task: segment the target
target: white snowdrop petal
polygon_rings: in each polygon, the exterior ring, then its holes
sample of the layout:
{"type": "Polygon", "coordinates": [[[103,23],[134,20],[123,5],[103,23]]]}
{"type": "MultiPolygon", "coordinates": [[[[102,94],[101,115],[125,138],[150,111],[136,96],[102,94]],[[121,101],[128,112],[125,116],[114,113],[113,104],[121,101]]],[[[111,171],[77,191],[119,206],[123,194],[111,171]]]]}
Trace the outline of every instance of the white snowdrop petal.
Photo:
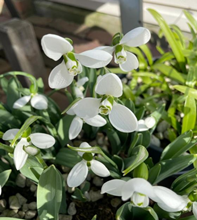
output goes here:
{"type": "Polygon", "coordinates": [[[192,206],[192,210],[195,217],[197,220],[197,202],[193,202],[192,206]]]}
{"type": "Polygon", "coordinates": [[[154,199],[156,195],[155,194],[152,186],[149,182],[142,178],[134,178],[130,180],[124,185],[124,188],[122,192],[122,200],[124,201],[128,199],[132,196],[134,192],[140,193],[145,195],[152,199],[154,199]]]}
{"type": "Polygon", "coordinates": [[[22,97],[17,100],[16,101],[13,105],[13,108],[16,109],[20,108],[24,106],[30,101],[31,97],[32,96],[24,96],[22,97]]]}
{"type": "Polygon", "coordinates": [[[83,52],[79,54],[75,54],[75,57],[78,59],[81,64],[87,67],[94,68],[100,68],[108,65],[112,59],[112,55],[107,52],[100,50],[89,50],[84,52],[83,52]]]}
{"type": "Polygon", "coordinates": [[[83,120],[81,118],[77,117],[76,117],[72,120],[69,130],[69,139],[72,140],[78,136],[82,129],[83,125],[83,120]]]}
{"type": "Polygon", "coordinates": [[[123,37],[120,42],[120,44],[124,44],[132,47],[137,47],[141,45],[146,44],[150,39],[151,35],[149,30],[145,28],[141,27],[137,27],[139,28],[136,28],[130,31],[126,34],[123,37]]]}
{"type": "Polygon", "coordinates": [[[84,98],[83,92],[79,89],[81,88],[76,87],[74,88],[76,97],[80,98],[84,98]]]}
{"type": "Polygon", "coordinates": [[[104,126],[107,122],[106,121],[102,116],[98,115],[95,116],[91,118],[87,118],[85,119],[84,117],[84,121],[88,124],[95,127],[100,127],[104,126]]]}
{"type": "Polygon", "coordinates": [[[145,121],[141,119],[141,120],[138,121],[138,126],[137,131],[141,132],[144,131],[148,130],[148,128],[145,123],[145,121]]]}
{"type": "Polygon", "coordinates": [[[122,190],[124,187],[124,185],[126,182],[122,180],[116,179],[112,180],[111,180],[103,184],[102,188],[101,189],[101,194],[107,193],[108,194],[116,196],[121,196],[122,194],[122,190]]]}
{"type": "Polygon", "coordinates": [[[19,170],[23,167],[28,157],[28,154],[23,150],[23,146],[27,146],[30,144],[28,143],[26,138],[22,138],[17,144],[14,150],[14,161],[16,169],[19,170]]]}
{"type": "Polygon", "coordinates": [[[109,119],[112,125],[118,130],[125,133],[130,132],[136,131],[138,127],[138,122],[136,117],[131,110],[130,110],[126,107],[117,103],[114,103],[112,110],[109,115],[109,119]]]}
{"type": "Polygon", "coordinates": [[[114,47],[110,46],[102,46],[94,48],[94,50],[102,50],[107,52],[111,54],[112,55],[114,51],[114,47]]]}
{"type": "Polygon", "coordinates": [[[155,126],[156,122],[155,118],[151,116],[149,117],[148,117],[144,120],[145,124],[149,129],[155,126]]]}
{"type": "Polygon", "coordinates": [[[55,138],[52,136],[48,134],[40,133],[34,133],[30,135],[31,141],[35,146],[41,149],[46,149],[52,147],[55,143],[55,138]]]}
{"type": "Polygon", "coordinates": [[[60,89],[65,88],[71,84],[74,78],[74,76],[70,74],[69,73],[66,67],[64,60],[63,59],[62,63],[55,67],[51,72],[48,79],[49,85],[50,88],[55,89],[60,89]]]}
{"type": "Polygon", "coordinates": [[[99,111],[99,108],[101,99],[93,98],[84,98],[77,102],[77,104],[74,109],[75,114],[80,117],[83,118],[91,118],[97,115],[98,115],[99,111]]]}
{"type": "Polygon", "coordinates": [[[41,42],[42,48],[45,54],[50,58],[56,61],[63,55],[70,51],[74,50],[73,49],[72,45],[65,39],[62,37],[55,35],[51,34],[47,34],[42,37],[41,42]]]}
{"type": "Polygon", "coordinates": [[[68,176],[67,181],[67,185],[70,187],[76,187],[82,184],[86,178],[88,173],[88,168],[86,163],[83,159],[82,161],[78,163],[73,167],[68,176]]]}
{"type": "Polygon", "coordinates": [[[31,102],[32,107],[34,107],[36,109],[40,110],[44,110],[48,108],[48,102],[47,98],[43,95],[39,94],[37,94],[31,99],[30,103],[31,102]]]}
{"type": "Polygon", "coordinates": [[[82,78],[77,81],[77,85],[78,87],[83,86],[88,80],[89,82],[89,78],[88,77],[84,77],[82,78]]]}
{"type": "Polygon", "coordinates": [[[75,104],[71,106],[71,107],[66,113],[69,115],[75,115],[74,109],[77,105],[77,103],[75,103],[75,104]]]}
{"type": "Polygon", "coordinates": [[[134,69],[137,69],[139,65],[139,62],[136,56],[132,53],[126,51],[127,57],[127,58],[126,62],[125,62],[121,64],[119,64],[119,65],[122,71],[123,70],[124,72],[128,72],[134,69]]]}
{"type": "Polygon", "coordinates": [[[156,195],[156,197],[154,200],[162,209],[168,212],[173,212],[180,211],[184,208],[185,208],[187,204],[187,200],[181,196],[180,196],[171,190],[165,187],[159,186],[154,186],[154,191],[156,195]]]}
{"type": "Polygon", "coordinates": [[[99,78],[95,87],[95,91],[97,94],[104,95],[111,95],[115,97],[119,97],[121,96],[123,92],[123,88],[122,83],[119,77],[115,74],[111,73],[108,73],[103,76],[99,78]]]}
{"type": "Polygon", "coordinates": [[[91,170],[97,175],[101,177],[106,177],[110,176],[110,172],[109,171],[104,164],[103,164],[99,161],[93,159],[91,162],[91,170]]]}
{"type": "MultiPolygon", "coordinates": [[[[79,147],[80,148],[91,148],[91,146],[86,142],[82,142],[79,147]]],[[[85,152],[78,152],[78,156],[79,155],[82,157],[84,153],[85,152]]],[[[94,155],[93,153],[92,155],[94,155]]]]}
{"type": "Polygon", "coordinates": [[[3,135],[2,139],[6,141],[6,140],[10,140],[14,139],[14,138],[18,132],[20,130],[18,129],[10,129],[6,131],[3,135]]]}

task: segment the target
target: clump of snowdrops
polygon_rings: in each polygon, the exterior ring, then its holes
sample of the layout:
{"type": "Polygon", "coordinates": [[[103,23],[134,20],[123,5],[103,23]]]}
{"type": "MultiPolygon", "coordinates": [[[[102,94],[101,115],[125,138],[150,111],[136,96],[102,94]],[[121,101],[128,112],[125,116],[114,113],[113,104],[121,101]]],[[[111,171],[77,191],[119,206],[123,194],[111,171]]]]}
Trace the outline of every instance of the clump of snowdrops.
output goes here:
{"type": "MultiPolygon", "coordinates": [[[[37,203],[38,215],[40,219],[59,219],[60,207],[66,212],[66,194],[64,188],[65,184],[72,188],[78,188],[85,180],[90,172],[104,179],[104,183],[101,188],[101,193],[121,197],[122,203],[116,214],[116,219],[158,219],[164,217],[170,219],[179,218],[183,213],[192,211],[197,218],[196,176],[197,172],[195,168],[176,179],[173,183],[171,189],[157,184],[170,176],[182,170],[196,161],[196,154],[184,154],[188,150],[196,147],[196,142],[191,131],[187,131],[179,136],[165,148],[158,163],[154,164],[150,157],[147,149],[150,144],[151,137],[160,119],[165,104],[161,103],[152,113],[149,108],[143,107],[137,108],[132,100],[133,96],[129,93],[128,88],[114,72],[107,66],[113,58],[121,71],[127,73],[138,68],[139,64],[137,56],[130,52],[130,48],[146,44],[151,39],[150,31],[140,26],[124,35],[120,33],[115,34],[112,40],[112,46],[104,46],[77,54],[73,51],[72,40],[51,34],[45,35],[41,42],[44,54],[55,61],[62,60],[50,73],[48,82],[53,91],[45,96],[44,91],[44,86],[41,78],[35,79],[31,74],[20,72],[10,72],[0,76],[2,88],[7,96],[6,104],[1,103],[0,118],[1,141],[0,145],[2,161],[8,161],[10,168],[5,170],[2,162],[1,166],[0,183],[2,191],[11,178],[15,178],[15,174],[11,171],[16,169],[38,185],[37,194],[37,203]],[[107,150],[99,146],[90,146],[90,141],[95,139],[98,131],[106,135],[110,143],[107,150]],[[69,101],[68,107],[62,112],[50,96],[57,92],[65,95],[65,100],[69,101]],[[66,183],[58,169],[60,164],[71,168],[66,183]],[[30,88],[23,88],[16,76],[26,76],[31,82],[30,88]],[[80,145],[74,146],[75,140],[80,140],[80,145]],[[6,76],[12,76],[9,80],[6,76]]],[[[83,193],[79,187],[78,192],[83,193]]]]}

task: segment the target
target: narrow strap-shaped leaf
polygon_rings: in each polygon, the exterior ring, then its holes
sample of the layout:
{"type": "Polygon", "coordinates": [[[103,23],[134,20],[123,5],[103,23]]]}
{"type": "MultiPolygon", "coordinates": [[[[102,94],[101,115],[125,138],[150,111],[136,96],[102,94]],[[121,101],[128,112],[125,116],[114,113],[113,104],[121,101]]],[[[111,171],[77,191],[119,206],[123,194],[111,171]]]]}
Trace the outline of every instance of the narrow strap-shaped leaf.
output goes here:
{"type": "Polygon", "coordinates": [[[193,135],[192,131],[188,131],[184,133],[177,138],[164,149],[161,156],[161,160],[164,160],[179,156],[180,155],[188,150],[193,146],[194,146],[197,141],[192,142],[192,144],[190,144],[193,135]]]}
{"type": "Polygon", "coordinates": [[[165,36],[170,45],[175,56],[177,60],[182,71],[184,72],[186,71],[185,66],[185,60],[184,55],[180,47],[179,47],[177,42],[173,34],[165,20],[163,18],[159,13],[152,9],[148,9],[148,10],[156,20],[157,21],[165,36]]]}
{"type": "Polygon", "coordinates": [[[131,202],[128,202],[124,204],[117,210],[116,214],[116,218],[117,220],[121,220],[132,219],[132,206],[131,202]]]}
{"type": "Polygon", "coordinates": [[[145,45],[141,45],[140,48],[144,53],[146,56],[150,66],[152,66],[153,62],[153,58],[150,50],[147,45],[143,44],[145,45]]]}
{"type": "Polygon", "coordinates": [[[161,163],[161,171],[159,175],[155,181],[154,184],[155,184],[168,177],[184,169],[196,161],[197,157],[197,155],[182,155],[175,158],[170,159],[159,162],[160,165],[161,163]]]}
{"type": "Polygon", "coordinates": [[[186,98],[184,106],[184,115],[182,125],[182,133],[183,133],[189,130],[194,128],[196,123],[196,102],[194,98],[189,95],[186,98]]]}
{"type": "Polygon", "coordinates": [[[165,53],[157,60],[156,60],[155,64],[162,63],[163,63],[170,60],[174,59],[174,54],[171,52],[167,52],[165,53]]]}
{"type": "Polygon", "coordinates": [[[172,67],[170,66],[168,66],[164,64],[160,63],[161,64],[157,64],[153,65],[153,69],[156,70],[158,70],[166,76],[175,80],[183,84],[185,83],[185,76],[172,67]]]}
{"type": "Polygon", "coordinates": [[[190,14],[192,13],[187,12],[189,11],[183,10],[184,13],[187,18],[195,29],[197,32],[197,22],[195,18],[190,14]]]}
{"type": "Polygon", "coordinates": [[[197,99],[197,90],[189,87],[188,86],[176,85],[172,87],[176,88],[175,89],[187,95],[188,95],[189,93],[190,97],[194,97],[192,98],[197,99]]]}
{"type": "Polygon", "coordinates": [[[132,150],[131,154],[132,156],[128,158],[127,158],[124,160],[126,169],[123,172],[124,177],[126,175],[133,170],[143,162],[147,159],[148,155],[148,151],[147,150],[144,146],[140,145],[136,147],[132,150]]]}
{"type": "Polygon", "coordinates": [[[37,196],[37,204],[38,214],[40,219],[54,219],[54,220],[58,219],[59,211],[62,199],[62,180],[61,175],[54,165],[52,165],[45,170],[44,170],[40,177],[38,185],[37,196]]]}

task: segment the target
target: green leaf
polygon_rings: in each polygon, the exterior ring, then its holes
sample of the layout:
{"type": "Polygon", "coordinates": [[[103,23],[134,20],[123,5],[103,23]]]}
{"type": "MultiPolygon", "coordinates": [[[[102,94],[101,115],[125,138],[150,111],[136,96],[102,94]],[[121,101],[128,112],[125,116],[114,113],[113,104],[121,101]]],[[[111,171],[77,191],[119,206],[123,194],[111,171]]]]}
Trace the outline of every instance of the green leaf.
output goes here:
{"type": "Polygon", "coordinates": [[[196,220],[195,216],[193,215],[190,216],[182,218],[179,219],[181,220],[196,220]]]}
{"type": "Polygon", "coordinates": [[[171,52],[167,52],[163,54],[155,63],[156,64],[161,63],[165,63],[163,62],[169,61],[173,59],[174,59],[174,54],[171,52]]]}
{"type": "Polygon", "coordinates": [[[116,220],[123,220],[132,219],[132,204],[129,202],[128,202],[124,204],[117,210],[116,215],[116,220]]]}
{"type": "Polygon", "coordinates": [[[40,176],[43,170],[42,166],[38,162],[34,157],[31,157],[29,156],[26,162],[22,168],[21,167],[20,171],[23,175],[37,183],[38,182],[38,178],[36,177],[34,171],[30,168],[34,168],[40,176]]]}
{"type": "Polygon", "coordinates": [[[159,219],[156,213],[153,209],[154,208],[152,208],[148,206],[149,207],[143,208],[137,207],[133,207],[133,219],[137,219],[152,220],[159,220],[159,219]]]}
{"type": "Polygon", "coordinates": [[[52,165],[45,170],[44,170],[39,180],[37,192],[37,204],[38,214],[40,219],[58,219],[60,206],[61,205],[62,197],[62,180],[61,175],[54,165],[52,165]]]}
{"type": "Polygon", "coordinates": [[[66,115],[61,119],[60,120],[57,126],[57,131],[60,139],[60,143],[63,148],[66,144],[70,143],[69,137],[68,136],[68,132],[72,121],[75,116],[70,115],[66,115]]]}
{"type": "Polygon", "coordinates": [[[161,63],[153,65],[153,68],[154,70],[158,70],[166,76],[175,80],[183,84],[185,83],[185,76],[172,67],[173,66],[168,66],[164,64],[161,63]]]}
{"type": "Polygon", "coordinates": [[[96,215],[90,220],[96,220],[97,219],[97,215],[96,215]]]}
{"type": "Polygon", "coordinates": [[[182,71],[185,72],[185,60],[184,55],[175,38],[172,31],[170,29],[168,25],[161,15],[159,13],[152,9],[148,9],[148,10],[156,20],[157,21],[165,36],[167,40],[170,45],[173,52],[177,60],[182,71]]]}
{"type": "Polygon", "coordinates": [[[64,114],[67,113],[68,110],[80,100],[82,99],[80,98],[76,98],[63,112],[60,114],[64,114]]]}
{"type": "Polygon", "coordinates": [[[132,73],[132,76],[143,77],[148,77],[148,78],[160,80],[162,82],[164,80],[163,77],[153,73],[149,72],[138,72],[136,73],[132,73]]]}
{"type": "Polygon", "coordinates": [[[6,170],[0,173],[0,186],[3,187],[6,183],[9,178],[10,174],[11,174],[12,170],[6,170]]]}
{"type": "Polygon", "coordinates": [[[189,130],[194,128],[196,123],[196,102],[194,98],[189,95],[187,95],[184,106],[184,115],[182,123],[182,133],[183,133],[189,130]]]}
{"type": "Polygon", "coordinates": [[[18,92],[18,85],[15,78],[11,78],[8,82],[7,93],[7,97],[6,101],[7,99],[6,103],[10,110],[12,110],[14,102],[20,98],[20,92],[18,92]]]}
{"type": "Polygon", "coordinates": [[[161,160],[164,160],[179,156],[180,155],[190,149],[197,141],[196,141],[191,144],[190,143],[192,139],[193,134],[192,131],[188,131],[181,135],[177,138],[164,149],[161,156],[161,160]]]}
{"type": "Polygon", "coordinates": [[[148,155],[148,152],[144,146],[140,145],[136,147],[132,150],[131,154],[132,156],[128,158],[124,159],[126,169],[123,172],[124,177],[126,175],[138,166],[147,159],[148,155]]]}
{"type": "Polygon", "coordinates": [[[169,26],[175,31],[175,32],[178,36],[181,43],[181,45],[184,49],[185,47],[185,38],[180,28],[176,25],[173,24],[169,26]]]}
{"type": "Polygon", "coordinates": [[[188,96],[195,98],[193,99],[197,99],[197,90],[186,86],[178,85],[177,85],[172,86],[177,90],[187,95],[190,95],[188,96]]]}
{"type": "Polygon", "coordinates": [[[23,125],[16,135],[14,139],[12,140],[11,144],[13,147],[15,143],[22,135],[32,123],[34,123],[36,120],[41,119],[43,119],[39,116],[32,116],[28,118],[23,125]]]}
{"type": "Polygon", "coordinates": [[[150,50],[147,45],[143,44],[145,45],[141,45],[140,48],[144,53],[146,56],[150,66],[152,66],[153,62],[153,58],[150,50]]]}
{"type": "Polygon", "coordinates": [[[79,162],[81,161],[81,157],[79,156],[77,152],[67,148],[62,148],[64,149],[60,149],[60,150],[56,156],[55,163],[57,163],[57,164],[72,168],[75,165],[79,162]]]}
{"type": "Polygon", "coordinates": [[[161,163],[161,171],[159,175],[154,183],[155,184],[168,177],[184,169],[190,165],[195,161],[196,161],[197,157],[196,155],[182,155],[175,158],[170,159],[159,162],[160,165],[161,163]]]}
{"type": "Polygon", "coordinates": [[[17,218],[13,218],[5,217],[0,217],[0,220],[25,220],[23,219],[19,218],[21,219],[17,218]]]}
{"type": "Polygon", "coordinates": [[[90,90],[90,95],[91,97],[95,97],[95,93],[94,89],[96,82],[97,78],[96,69],[91,68],[90,70],[89,68],[89,72],[88,79],[89,77],[88,86],[90,90]]]}
{"type": "Polygon", "coordinates": [[[190,14],[192,13],[187,12],[189,11],[183,10],[184,13],[187,18],[195,29],[197,32],[197,22],[195,18],[190,14]]]}
{"type": "Polygon", "coordinates": [[[44,84],[42,78],[38,78],[37,80],[38,92],[39,93],[44,93],[44,84]]]}
{"type": "Polygon", "coordinates": [[[136,99],[135,98],[134,93],[133,95],[132,91],[129,86],[128,86],[124,84],[123,85],[123,93],[127,99],[132,100],[136,99]]]}
{"type": "Polygon", "coordinates": [[[19,128],[20,126],[20,122],[14,118],[14,117],[11,113],[6,110],[2,109],[0,109],[0,130],[3,131],[7,131],[8,129],[15,128],[19,128]]]}
{"type": "Polygon", "coordinates": [[[157,164],[149,170],[149,176],[148,181],[153,184],[156,180],[160,173],[161,169],[161,164],[157,164]]]}

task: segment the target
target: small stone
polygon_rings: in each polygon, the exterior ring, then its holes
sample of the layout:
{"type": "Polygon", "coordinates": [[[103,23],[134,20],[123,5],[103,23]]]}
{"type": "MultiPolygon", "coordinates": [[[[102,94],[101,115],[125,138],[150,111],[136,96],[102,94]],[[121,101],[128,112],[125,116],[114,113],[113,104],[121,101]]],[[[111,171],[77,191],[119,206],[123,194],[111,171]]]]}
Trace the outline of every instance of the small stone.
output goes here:
{"type": "Polygon", "coordinates": [[[162,123],[161,121],[157,127],[157,131],[163,133],[170,127],[170,124],[167,122],[163,120],[162,123]]]}
{"type": "Polygon", "coordinates": [[[29,179],[26,179],[26,186],[29,187],[30,187],[33,182],[29,179]]]}
{"type": "Polygon", "coordinates": [[[21,206],[27,202],[27,199],[21,195],[22,194],[17,193],[16,196],[19,202],[19,203],[21,206]]]}
{"type": "Polygon", "coordinates": [[[25,203],[22,207],[22,211],[27,212],[28,210],[28,205],[26,204],[25,203]]]}
{"type": "Polygon", "coordinates": [[[18,214],[20,218],[23,218],[25,216],[25,212],[23,211],[19,211],[18,214]]]}
{"type": "Polygon", "coordinates": [[[103,179],[102,179],[97,176],[95,176],[93,180],[93,184],[98,187],[102,186],[103,184],[103,179]]]}
{"type": "MultiPolygon", "coordinates": [[[[2,214],[4,214],[2,216],[12,217],[17,213],[13,210],[4,210],[2,214]]],[[[17,211],[18,211],[18,210],[17,209],[17,211]]]]}
{"type": "Polygon", "coordinates": [[[28,204],[28,208],[31,210],[36,210],[37,206],[36,202],[32,202],[28,204]]]}
{"type": "Polygon", "coordinates": [[[19,218],[19,214],[17,213],[12,216],[14,218],[19,218]]]}
{"type": "Polygon", "coordinates": [[[159,132],[154,135],[158,138],[158,139],[163,140],[163,137],[164,139],[163,133],[159,132]]]}
{"type": "Polygon", "coordinates": [[[72,201],[69,205],[68,210],[68,214],[73,216],[74,215],[77,213],[76,206],[75,208],[75,203],[73,202],[72,201]]]}
{"type": "Polygon", "coordinates": [[[31,219],[35,217],[36,213],[36,211],[34,211],[30,210],[26,212],[25,215],[25,219],[31,219]]]}
{"type": "Polygon", "coordinates": [[[22,188],[24,188],[26,184],[26,178],[27,177],[23,176],[21,173],[17,175],[16,181],[16,185],[22,188]]]}
{"type": "Polygon", "coordinates": [[[3,217],[7,217],[10,211],[11,210],[7,209],[3,211],[1,215],[3,217]]]}
{"type": "Polygon", "coordinates": [[[92,146],[96,146],[97,144],[97,142],[95,140],[88,143],[92,146]]]}
{"type": "Polygon", "coordinates": [[[117,208],[121,203],[121,199],[117,198],[113,198],[111,201],[111,203],[112,207],[117,208]]]}
{"type": "Polygon", "coordinates": [[[37,190],[37,186],[34,184],[33,183],[30,187],[30,191],[33,192],[35,192],[37,190]]]}
{"type": "Polygon", "coordinates": [[[7,203],[5,199],[1,199],[3,200],[0,200],[0,212],[3,212],[6,208],[7,203]]]}
{"type": "Polygon", "coordinates": [[[17,210],[21,208],[21,203],[20,205],[18,198],[16,196],[12,196],[10,197],[9,198],[9,205],[10,209],[16,209],[17,210]]]}
{"type": "Polygon", "coordinates": [[[68,174],[62,174],[63,179],[66,181],[67,181],[68,174]]]}
{"type": "Polygon", "coordinates": [[[91,201],[94,202],[99,200],[103,198],[103,196],[100,192],[100,191],[101,190],[97,191],[90,190],[89,194],[90,198],[91,201]]]}
{"type": "Polygon", "coordinates": [[[89,192],[85,191],[84,194],[85,198],[89,201],[91,200],[90,197],[89,192]]]}
{"type": "Polygon", "coordinates": [[[89,182],[91,179],[92,178],[90,173],[89,172],[86,178],[89,182]]]}
{"type": "Polygon", "coordinates": [[[156,146],[159,147],[161,146],[161,143],[159,139],[153,135],[151,135],[150,145],[156,146]]]}
{"type": "Polygon", "coordinates": [[[59,220],[72,220],[72,216],[68,215],[59,215],[59,220]]]}

